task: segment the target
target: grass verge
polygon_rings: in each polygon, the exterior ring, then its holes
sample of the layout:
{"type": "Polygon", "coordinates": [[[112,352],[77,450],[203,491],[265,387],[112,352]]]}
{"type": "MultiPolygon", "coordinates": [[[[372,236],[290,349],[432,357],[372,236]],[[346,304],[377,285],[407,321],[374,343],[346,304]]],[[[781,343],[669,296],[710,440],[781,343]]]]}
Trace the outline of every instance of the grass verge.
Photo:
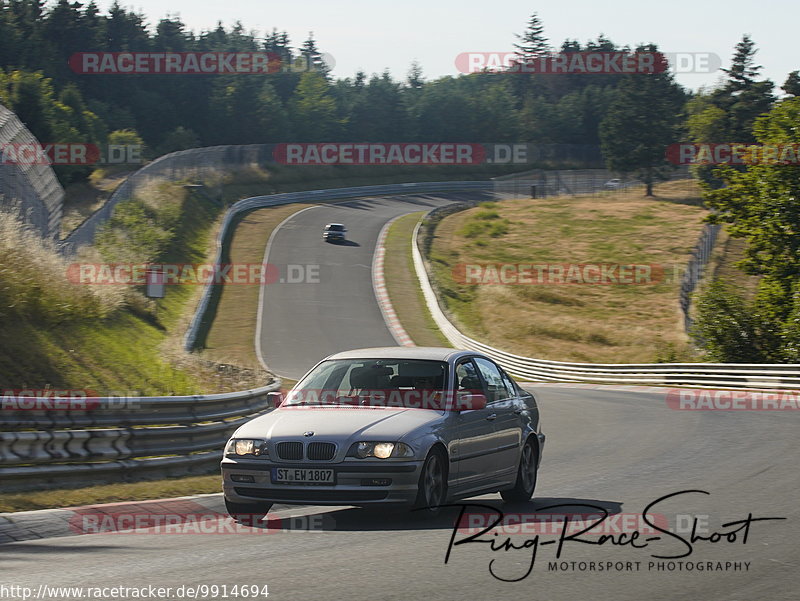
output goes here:
{"type": "Polygon", "coordinates": [[[701,220],[708,213],[700,204],[700,189],[682,180],[658,185],[655,198],[644,197],[643,191],[610,192],[602,197],[588,196],[506,200],[457,213],[440,221],[430,251],[431,268],[442,299],[465,333],[492,345],[517,354],[553,360],[604,363],[648,362],[690,357],[691,352],[684,333],[678,303],[679,278],[702,227],[701,220]],[[600,285],[543,283],[536,285],[467,285],[453,274],[460,264],[652,264],[663,266],[664,277],[649,284],[629,285],[618,284],[600,285]]]}
{"type": "Polygon", "coordinates": [[[0,494],[0,512],[26,511],[129,501],[136,501],[185,496],[208,493],[216,493],[221,491],[221,477],[217,475],[195,476],[167,480],[101,485],[77,489],[64,489],[0,494]]]}
{"type": "Polygon", "coordinates": [[[411,250],[414,229],[419,221],[426,212],[422,211],[400,217],[389,226],[385,242],[384,276],[390,300],[400,322],[413,341],[419,346],[451,346],[438,329],[428,310],[415,272],[411,250]]]}

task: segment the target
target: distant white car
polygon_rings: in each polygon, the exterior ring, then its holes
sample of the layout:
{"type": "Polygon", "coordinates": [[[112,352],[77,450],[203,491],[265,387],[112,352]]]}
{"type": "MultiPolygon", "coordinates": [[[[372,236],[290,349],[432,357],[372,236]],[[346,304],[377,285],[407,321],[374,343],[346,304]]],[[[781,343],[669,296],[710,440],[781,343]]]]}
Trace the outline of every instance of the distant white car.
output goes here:
{"type": "Polygon", "coordinates": [[[329,242],[338,241],[342,242],[345,241],[345,234],[347,230],[343,224],[337,223],[328,223],[323,230],[323,240],[329,242]]]}
{"type": "Polygon", "coordinates": [[[604,185],[605,189],[614,190],[622,187],[623,183],[622,183],[621,179],[615,178],[607,181],[604,185]]]}
{"type": "Polygon", "coordinates": [[[221,463],[224,497],[228,513],[240,522],[268,512],[274,503],[325,505],[394,505],[420,508],[423,514],[436,515],[438,506],[460,498],[499,492],[505,501],[528,501],[534,492],[544,441],[536,400],[485,354],[448,348],[390,347],[354,350],[331,355],[312,368],[284,398],[280,393],[271,393],[276,409],[239,427],[227,443],[221,463]]]}

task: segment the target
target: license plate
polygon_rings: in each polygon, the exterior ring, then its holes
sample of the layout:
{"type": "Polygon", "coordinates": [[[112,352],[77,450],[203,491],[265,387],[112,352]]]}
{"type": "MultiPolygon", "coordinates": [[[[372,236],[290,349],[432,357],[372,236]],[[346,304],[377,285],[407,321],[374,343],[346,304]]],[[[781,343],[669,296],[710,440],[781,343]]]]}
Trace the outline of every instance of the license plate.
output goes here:
{"type": "Polygon", "coordinates": [[[272,468],[271,478],[273,483],[289,483],[312,484],[335,484],[334,469],[298,468],[272,468]]]}

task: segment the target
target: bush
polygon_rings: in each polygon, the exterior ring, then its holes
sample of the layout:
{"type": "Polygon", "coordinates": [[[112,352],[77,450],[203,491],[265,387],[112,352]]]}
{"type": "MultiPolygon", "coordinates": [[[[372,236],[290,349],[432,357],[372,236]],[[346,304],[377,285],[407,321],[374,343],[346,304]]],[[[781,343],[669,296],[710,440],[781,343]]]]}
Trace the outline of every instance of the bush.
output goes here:
{"type": "Polygon", "coordinates": [[[466,223],[459,229],[457,233],[462,236],[470,238],[479,236],[483,234],[488,224],[483,223],[479,222],[472,221],[466,223]]]}
{"type": "Polygon", "coordinates": [[[508,223],[505,219],[503,222],[499,222],[488,224],[487,232],[490,237],[498,237],[504,235],[508,232],[508,223]]]}
{"type": "Polygon", "coordinates": [[[186,191],[176,186],[161,184],[147,187],[137,193],[136,199],[119,203],[115,208],[113,216],[100,228],[95,240],[95,245],[106,260],[117,262],[156,262],[169,246],[180,223],[186,191]]]}
{"type": "MultiPolygon", "coordinates": [[[[508,233],[508,219],[501,219],[498,212],[490,208],[475,212],[471,216],[470,220],[465,223],[457,233],[467,238],[474,238],[485,235],[495,238],[508,233]]],[[[494,206],[494,203],[485,202],[480,205],[482,206],[490,205],[494,206]]]]}
{"type": "Polygon", "coordinates": [[[690,335],[700,347],[704,349],[710,359],[716,362],[751,363],[765,362],[766,358],[762,352],[759,343],[760,317],[746,301],[728,284],[720,280],[713,280],[696,299],[697,316],[690,335]]]}

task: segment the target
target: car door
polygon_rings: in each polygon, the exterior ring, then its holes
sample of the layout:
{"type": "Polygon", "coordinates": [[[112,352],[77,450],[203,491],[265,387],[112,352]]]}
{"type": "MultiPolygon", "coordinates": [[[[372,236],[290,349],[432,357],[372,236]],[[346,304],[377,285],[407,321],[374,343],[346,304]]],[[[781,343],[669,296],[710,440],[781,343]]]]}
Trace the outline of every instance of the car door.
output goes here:
{"type": "MultiPolygon", "coordinates": [[[[463,410],[453,416],[455,434],[451,457],[451,484],[461,492],[480,489],[494,479],[492,475],[495,458],[492,452],[496,445],[493,413],[486,408],[474,410],[463,410]]],[[[454,369],[454,389],[457,393],[480,392],[483,388],[477,368],[471,358],[459,360],[454,369]]]]}
{"type": "Polygon", "coordinates": [[[487,408],[495,417],[493,421],[495,428],[495,447],[492,453],[493,460],[490,467],[494,478],[504,481],[515,480],[518,463],[522,434],[522,423],[520,417],[519,406],[516,390],[507,380],[502,371],[493,361],[482,357],[475,357],[475,363],[483,379],[487,398],[487,408]]]}

